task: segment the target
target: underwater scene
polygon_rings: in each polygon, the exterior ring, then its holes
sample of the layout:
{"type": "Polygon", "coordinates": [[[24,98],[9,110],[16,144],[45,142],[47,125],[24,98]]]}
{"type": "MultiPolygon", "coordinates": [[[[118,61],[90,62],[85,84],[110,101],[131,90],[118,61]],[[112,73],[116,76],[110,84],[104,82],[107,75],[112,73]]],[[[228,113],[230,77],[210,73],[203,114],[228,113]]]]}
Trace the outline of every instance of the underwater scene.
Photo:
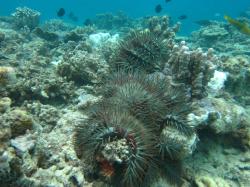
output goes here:
{"type": "Polygon", "coordinates": [[[245,0],[133,0],[85,0],[79,1],[59,0],[0,0],[0,187],[250,187],[250,0],[245,0]]]}

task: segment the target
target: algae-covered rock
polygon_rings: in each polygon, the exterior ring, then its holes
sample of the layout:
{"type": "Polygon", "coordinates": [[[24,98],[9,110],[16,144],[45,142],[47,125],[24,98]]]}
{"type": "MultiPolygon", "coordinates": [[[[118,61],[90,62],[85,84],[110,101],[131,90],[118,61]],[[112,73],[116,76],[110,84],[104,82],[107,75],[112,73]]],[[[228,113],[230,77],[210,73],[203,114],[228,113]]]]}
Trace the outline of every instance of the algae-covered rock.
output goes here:
{"type": "Polygon", "coordinates": [[[197,187],[230,187],[230,185],[223,179],[219,177],[204,176],[200,176],[195,179],[195,184],[196,182],[197,187]]]}
{"type": "Polygon", "coordinates": [[[33,121],[31,116],[24,110],[20,109],[15,109],[11,111],[8,114],[7,122],[10,124],[12,137],[15,137],[20,135],[25,134],[26,130],[31,130],[33,125],[33,121]]]}
{"type": "Polygon", "coordinates": [[[0,32],[0,43],[4,41],[5,39],[5,34],[2,32],[0,32]]]}
{"type": "Polygon", "coordinates": [[[15,72],[14,68],[10,67],[1,66],[0,69],[0,86],[4,86],[10,83],[14,82],[15,78],[16,78],[15,76],[15,72]]]}
{"type": "Polygon", "coordinates": [[[35,28],[33,32],[39,37],[48,41],[55,41],[59,39],[59,36],[55,33],[47,31],[42,30],[42,29],[38,27],[36,28],[35,28]]]}
{"type": "Polygon", "coordinates": [[[60,118],[61,113],[59,109],[50,105],[44,105],[39,102],[34,102],[30,104],[27,104],[27,110],[32,114],[35,119],[43,129],[43,132],[49,132],[55,127],[57,123],[60,118]]]}
{"type": "Polygon", "coordinates": [[[74,31],[67,33],[64,38],[64,42],[72,41],[79,42],[81,39],[82,41],[83,36],[79,34],[74,31]]]}
{"type": "Polygon", "coordinates": [[[201,32],[202,37],[204,37],[210,40],[217,40],[223,37],[225,37],[229,34],[227,30],[224,29],[224,28],[217,25],[211,25],[211,26],[205,29],[201,32]]]}
{"type": "Polygon", "coordinates": [[[78,84],[91,84],[100,83],[107,74],[108,70],[108,66],[105,60],[101,58],[101,56],[97,54],[88,53],[88,52],[76,49],[76,50],[64,55],[63,61],[58,64],[57,71],[60,76],[65,77],[68,81],[73,81],[78,84]]]}
{"type": "Polygon", "coordinates": [[[210,124],[209,127],[215,131],[217,133],[224,133],[233,132],[240,128],[240,127],[242,124],[242,123],[246,118],[246,113],[244,108],[232,102],[226,101],[224,99],[214,98],[212,99],[211,99],[213,107],[219,112],[219,118],[210,124]]]}
{"type": "Polygon", "coordinates": [[[2,97],[4,98],[0,98],[0,113],[3,113],[10,109],[11,101],[11,99],[7,97],[2,97]]]}
{"type": "Polygon", "coordinates": [[[222,68],[229,73],[228,76],[227,80],[225,83],[225,90],[231,94],[236,100],[242,104],[246,105],[250,105],[250,58],[246,56],[234,56],[236,57],[231,57],[225,60],[222,64],[222,68]]]}
{"type": "Polygon", "coordinates": [[[233,137],[238,138],[236,139],[240,140],[241,146],[247,150],[248,149],[250,149],[250,108],[246,110],[246,114],[242,122],[242,126],[235,132],[233,133],[233,137]]]}

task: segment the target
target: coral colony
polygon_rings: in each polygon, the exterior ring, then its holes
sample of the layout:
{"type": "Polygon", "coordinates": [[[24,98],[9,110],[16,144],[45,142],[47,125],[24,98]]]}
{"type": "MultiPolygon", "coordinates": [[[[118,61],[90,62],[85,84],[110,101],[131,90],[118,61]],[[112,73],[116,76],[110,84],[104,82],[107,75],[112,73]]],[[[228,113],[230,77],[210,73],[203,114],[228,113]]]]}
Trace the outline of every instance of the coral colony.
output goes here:
{"type": "Polygon", "coordinates": [[[224,22],[211,22],[192,34],[187,43],[175,34],[180,30],[180,23],[169,27],[169,16],[155,16],[132,20],[122,13],[116,15],[108,14],[99,15],[84,26],[74,26],[57,19],[39,24],[40,13],[27,7],[19,8],[10,17],[1,17],[0,43],[0,187],[51,186],[55,187],[106,186],[114,187],[205,186],[248,186],[250,175],[249,171],[250,125],[250,65],[249,48],[247,35],[239,35],[237,29],[224,22]],[[238,48],[228,47],[229,43],[237,44],[238,48]]]}

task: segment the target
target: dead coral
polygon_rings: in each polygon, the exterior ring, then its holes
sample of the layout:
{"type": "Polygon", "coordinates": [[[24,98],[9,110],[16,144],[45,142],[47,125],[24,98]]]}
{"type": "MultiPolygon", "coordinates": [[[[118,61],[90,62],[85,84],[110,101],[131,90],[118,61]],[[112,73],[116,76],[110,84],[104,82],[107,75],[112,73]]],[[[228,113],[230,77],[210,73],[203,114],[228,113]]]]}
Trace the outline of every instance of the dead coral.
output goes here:
{"type": "Polygon", "coordinates": [[[242,104],[246,106],[250,104],[250,83],[249,85],[250,79],[250,64],[249,62],[250,58],[247,56],[242,56],[244,55],[240,56],[230,57],[226,59],[225,59],[221,65],[221,69],[222,67],[224,71],[229,72],[227,80],[225,83],[225,90],[230,93],[233,98],[242,104]]]}
{"type": "Polygon", "coordinates": [[[1,68],[0,66],[0,85],[3,86],[14,81],[16,77],[15,76],[15,72],[14,68],[10,67],[6,67],[2,66],[1,68]]]}
{"type": "Polygon", "coordinates": [[[42,126],[43,130],[43,132],[49,132],[55,127],[57,123],[60,118],[61,113],[59,109],[50,105],[44,105],[39,102],[33,102],[31,103],[27,103],[27,109],[33,116],[38,123],[42,126]]]}
{"type": "Polygon", "coordinates": [[[45,31],[38,27],[36,28],[35,28],[33,32],[39,37],[48,41],[53,41],[51,42],[56,41],[60,38],[59,37],[56,33],[45,31]]]}
{"type": "Polygon", "coordinates": [[[17,77],[19,81],[8,88],[9,95],[17,101],[15,102],[21,102],[25,100],[31,100],[38,99],[43,102],[51,101],[57,103],[57,104],[61,103],[68,102],[70,98],[74,95],[74,85],[70,82],[66,82],[63,78],[58,76],[53,70],[49,69],[45,69],[41,67],[35,66],[31,64],[25,64],[20,70],[19,68],[19,73],[17,77]]]}
{"type": "Polygon", "coordinates": [[[105,76],[108,71],[108,66],[106,62],[102,59],[100,55],[92,53],[88,53],[87,51],[78,50],[76,47],[76,49],[64,55],[63,61],[59,63],[57,68],[57,72],[60,76],[65,77],[66,77],[66,79],[70,81],[74,81],[76,83],[81,85],[86,84],[94,84],[102,82],[102,80],[105,76]]]}
{"type": "Polygon", "coordinates": [[[25,134],[25,133],[28,129],[31,130],[33,125],[33,120],[31,116],[24,110],[19,109],[15,109],[8,112],[8,117],[6,119],[6,123],[9,123],[11,128],[11,133],[12,137],[15,137],[20,135],[25,134]]]}
{"type": "Polygon", "coordinates": [[[4,98],[0,98],[0,113],[3,113],[9,110],[10,108],[11,102],[12,102],[10,98],[6,97],[2,97],[4,98]]]}

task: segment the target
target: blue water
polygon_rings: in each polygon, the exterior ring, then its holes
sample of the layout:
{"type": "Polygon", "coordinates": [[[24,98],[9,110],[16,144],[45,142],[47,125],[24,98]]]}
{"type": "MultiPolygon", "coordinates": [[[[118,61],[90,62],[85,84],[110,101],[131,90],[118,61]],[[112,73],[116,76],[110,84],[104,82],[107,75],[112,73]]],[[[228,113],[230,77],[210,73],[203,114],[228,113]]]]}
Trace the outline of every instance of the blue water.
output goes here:
{"type": "MultiPolygon", "coordinates": [[[[15,8],[21,6],[26,6],[37,10],[42,13],[42,21],[57,17],[56,16],[56,11],[62,7],[68,12],[73,12],[79,19],[78,25],[81,25],[86,18],[93,18],[97,14],[109,12],[115,13],[119,11],[124,11],[129,17],[138,17],[156,15],[154,9],[157,4],[161,4],[164,10],[159,15],[163,15],[167,14],[173,18],[173,21],[178,21],[178,16],[185,14],[189,18],[181,21],[182,23],[181,33],[188,34],[199,27],[193,22],[203,19],[210,19],[223,20],[223,15],[227,14],[233,17],[237,17],[242,12],[250,8],[250,0],[177,0],[172,0],[168,3],[163,0],[0,0],[0,15],[10,15],[10,13],[14,12],[15,8]]],[[[65,16],[65,21],[69,22],[69,20],[65,16]]]]}

